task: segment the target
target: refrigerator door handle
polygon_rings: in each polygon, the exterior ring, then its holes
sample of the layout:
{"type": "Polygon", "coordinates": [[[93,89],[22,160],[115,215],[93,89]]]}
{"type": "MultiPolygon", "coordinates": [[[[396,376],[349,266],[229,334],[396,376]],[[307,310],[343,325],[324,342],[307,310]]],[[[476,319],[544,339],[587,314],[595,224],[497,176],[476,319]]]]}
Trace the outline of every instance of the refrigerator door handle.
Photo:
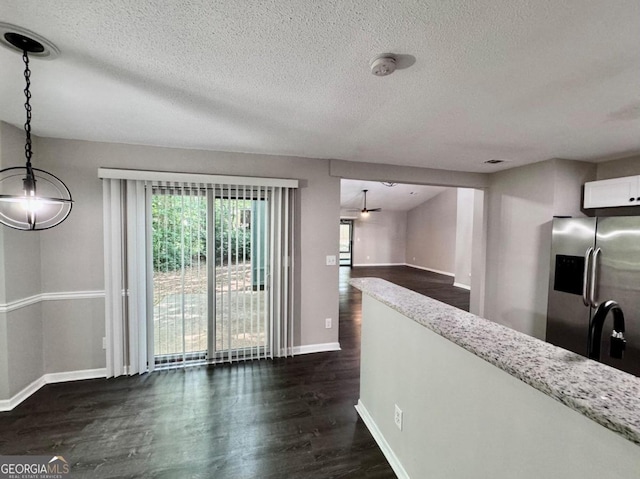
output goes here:
{"type": "Polygon", "coordinates": [[[597,308],[598,306],[596,299],[596,292],[598,273],[598,259],[602,249],[598,247],[593,253],[592,258],[591,272],[590,285],[590,290],[589,301],[592,308],[597,308]]]}
{"type": "Polygon", "coordinates": [[[589,247],[585,253],[585,261],[583,275],[583,285],[582,296],[583,302],[585,306],[591,306],[591,303],[588,297],[590,286],[591,281],[590,280],[591,260],[593,252],[593,247],[589,247]]]}

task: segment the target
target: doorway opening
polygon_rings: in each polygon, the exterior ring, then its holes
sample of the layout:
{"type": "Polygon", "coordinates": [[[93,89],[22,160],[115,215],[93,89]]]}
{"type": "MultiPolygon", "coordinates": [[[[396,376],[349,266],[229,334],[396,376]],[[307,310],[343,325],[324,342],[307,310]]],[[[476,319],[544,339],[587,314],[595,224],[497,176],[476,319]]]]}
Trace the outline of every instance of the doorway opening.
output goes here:
{"type": "Polygon", "coordinates": [[[340,232],[339,255],[339,265],[351,267],[353,266],[353,220],[340,219],[340,232]]]}
{"type": "Polygon", "coordinates": [[[423,185],[350,179],[342,178],[341,183],[341,198],[340,251],[347,250],[347,245],[351,244],[349,251],[352,268],[367,267],[408,267],[440,275],[442,283],[467,292],[472,298],[472,312],[483,316],[484,285],[482,279],[484,272],[486,232],[486,222],[484,216],[484,192],[480,189],[463,187],[423,185]],[[472,291],[472,269],[475,290],[472,291]]]}

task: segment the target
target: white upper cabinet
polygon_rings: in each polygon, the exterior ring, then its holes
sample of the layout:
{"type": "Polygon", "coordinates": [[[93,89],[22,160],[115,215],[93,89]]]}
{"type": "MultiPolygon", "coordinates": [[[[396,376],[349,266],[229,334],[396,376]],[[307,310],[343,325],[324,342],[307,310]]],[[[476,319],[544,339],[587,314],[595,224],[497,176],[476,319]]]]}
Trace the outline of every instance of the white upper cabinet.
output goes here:
{"type": "Polygon", "coordinates": [[[584,192],[584,208],[598,208],[628,206],[640,206],[640,176],[632,176],[589,182],[585,183],[584,192]]]}

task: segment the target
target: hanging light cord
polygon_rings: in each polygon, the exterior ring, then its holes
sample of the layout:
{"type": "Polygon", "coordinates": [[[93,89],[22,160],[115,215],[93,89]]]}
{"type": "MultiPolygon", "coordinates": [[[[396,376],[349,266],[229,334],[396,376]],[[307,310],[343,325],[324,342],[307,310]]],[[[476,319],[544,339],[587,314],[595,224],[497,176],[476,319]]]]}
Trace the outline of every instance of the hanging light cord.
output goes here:
{"type": "Polygon", "coordinates": [[[24,78],[25,76],[26,85],[24,92],[26,100],[24,105],[26,112],[26,121],[24,127],[26,135],[25,150],[25,154],[27,161],[27,166],[28,174],[32,175],[31,159],[32,155],[31,127],[32,109],[30,102],[31,97],[30,86],[31,84],[30,79],[31,71],[29,68],[29,58],[26,49],[23,53],[23,60],[25,65],[24,78]]]}

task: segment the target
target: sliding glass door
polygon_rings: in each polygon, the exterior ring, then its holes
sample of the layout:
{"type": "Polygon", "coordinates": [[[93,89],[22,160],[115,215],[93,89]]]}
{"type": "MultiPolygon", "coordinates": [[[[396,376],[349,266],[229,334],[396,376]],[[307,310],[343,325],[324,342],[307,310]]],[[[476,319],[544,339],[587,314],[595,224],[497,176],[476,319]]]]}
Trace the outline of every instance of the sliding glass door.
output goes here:
{"type": "Polygon", "coordinates": [[[353,220],[340,220],[340,233],[339,254],[340,252],[339,262],[340,266],[352,266],[353,250],[352,252],[353,242],[353,220]]]}
{"type": "Polygon", "coordinates": [[[207,217],[207,191],[164,188],[154,189],[152,199],[153,291],[154,347],[156,363],[165,363],[206,358],[209,322],[208,318],[207,217]]]}
{"type": "Polygon", "coordinates": [[[269,269],[270,227],[270,201],[266,190],[243,187],[222,186],[217,188],[154,187],[152,196],[153,292],[153,319],[154,353],[156,365],[172,365],[190,362],[212,362],[266,356],[270,351],[269,330],[270,307],[267,277],[269,269]]]}

